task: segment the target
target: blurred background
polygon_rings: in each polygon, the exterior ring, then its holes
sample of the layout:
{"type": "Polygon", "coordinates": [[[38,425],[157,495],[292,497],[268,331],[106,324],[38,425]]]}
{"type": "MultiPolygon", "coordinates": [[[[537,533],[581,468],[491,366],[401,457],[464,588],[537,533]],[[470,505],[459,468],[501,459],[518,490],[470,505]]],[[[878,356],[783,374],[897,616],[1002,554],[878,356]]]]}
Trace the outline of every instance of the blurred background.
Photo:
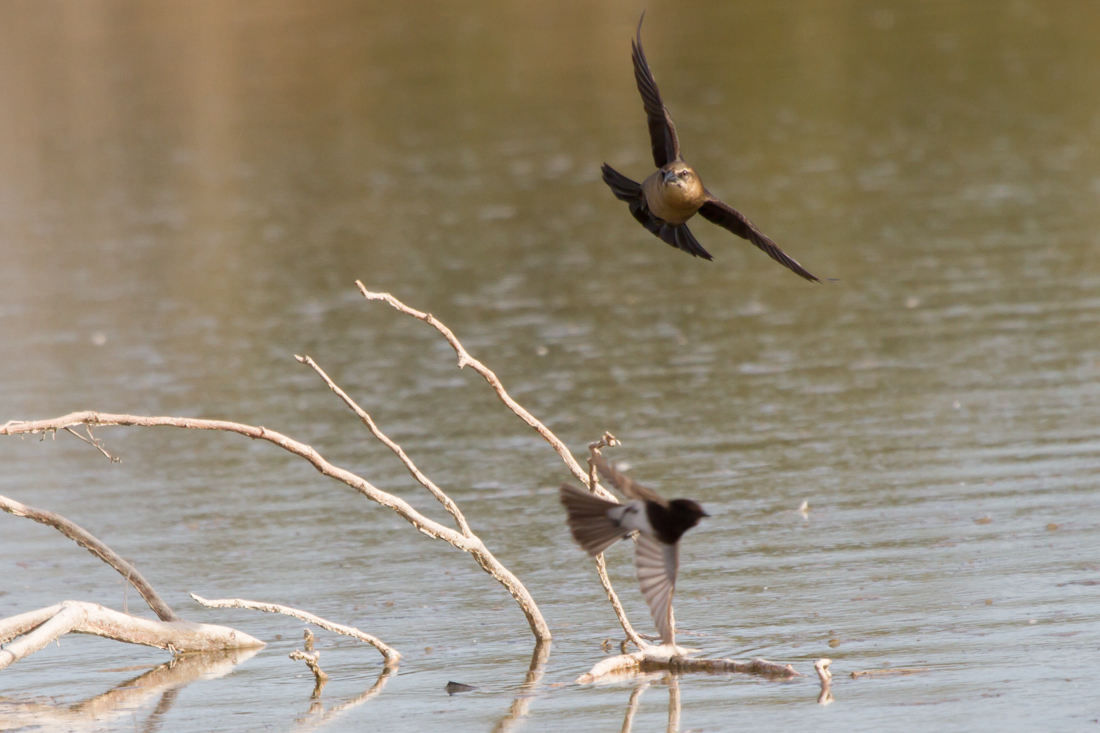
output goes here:
{"type": "MultiPolygon", "coordinates": [[[[619,730],[636,679],[593,688],[568,684],[604,656],[599,642],[621,637],[591,565],[569,540],[555,487],[571,478],[554,452],[512,414],[429,327],[357,294],[355,279],[435,315],[579,456],[606,429],[618,435],[633,477],[670,495],[697,498],[713,516],[685,539],[676,615],[686,642],[713,656],[766,656],[809,672],[816,657],[834,659],[836,703],[820,708],[815,679],[779,684],[731,676],[681,678],[684,731],[760,725],[837,730],[1067,730],[1098,718],[1089,677],[1100,650],[1100,434],[1100,4],[1082,1],[648,2],[642,36],[685,154],[708,185],[829,285],[807,284],[731,234],[700,220],[692,229],[716,261],[693,260],[644,232],[598,178],[603,161],[639,181],[652,170],[645,119],[630,67],[630,41],[643,5],[632,2],[68,2],[16,0],[0,3],[0,420],[49,418],[78,410],[223,418],[283,431],[438,519],[446,515],[294,354],[312,355],[464,510],[489,547],[528,585],[556,636],[542,683],[521,692],[533,641],[513,600],[468,558],[273,447],[225,434],[115,428],[96,431],[120,465],[69,436],[0,440],[0,494],[69,516],[132,561],[183,617],[235,626],[272,644],[222,677],[96,714],[101,729],[281,730],[318,721],[307,671],[285,657],[300,644],[301,625],[289,619],[199,608],[185,595],[235,596],[299,606],[382,637],[407,657],[381,694],[332,720],[330,728],[480,730],[503,726],[515,695],[530,695],[526,730],[619,730]],[[851,670],[927,666],[924,675],[850,681],[851,670]],[[477,685],[477,692],[448,698],[448,680],[477,685]]],[[[48,527],[0,515],[0,618],[71,598],[139,611],[118,575],[48,527]]],[[[69,638],[0,673],[0,708],[43,698],[67,710],[165,660],[164,653],[91,638],[69,638]]],[[[322,698],[330,711],[371,686],[382,666],[376,653],[321,632],[322,665],[333,677],[322,698]]],[[[617,587],[637,628],[650,629],[626,547],[608,553],[617,587]]],[[[658,676],[634,718],[640,731],[667,725],[667,681],[658,676]]]]}

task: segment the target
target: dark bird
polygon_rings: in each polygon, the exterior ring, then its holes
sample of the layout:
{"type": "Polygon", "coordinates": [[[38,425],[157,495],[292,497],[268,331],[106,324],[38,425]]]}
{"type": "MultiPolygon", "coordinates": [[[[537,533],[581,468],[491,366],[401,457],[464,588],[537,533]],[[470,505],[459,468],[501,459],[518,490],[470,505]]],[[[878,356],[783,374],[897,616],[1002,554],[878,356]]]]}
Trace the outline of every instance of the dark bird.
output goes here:
{"type": "Polygon", "coordinates": [[[592,556],[598,555],[623,538],[637,532],[636,553],[636,569],[643,596],[650,610],[663,644],[675,644],[675,633],[672,617],[672,602],[679,563],[678,543],[683,534],[708,515],[697,502],[687,499],[666,500],[654,491],[639,484],[615,470],[597,455],[595,459],[599,472],[630,501],[620,504],[599,498],[587,491],[563,484],[560,489],[560,498],[567,511],[567,521],[574,539],[592,556]]]}
{"type": "Polygon", "coordinates": [[[617,198],[628,203],[631,215],[649,231],[668,244],[695,256],[713,260],[712,255],[703,248],[686,226],[686,222],[696,213],[752,243],[778,262],[805,279],[815,282],[821,281],[782,250],[740,213],[707,191],[697,173],[682,159],[678,139],[672,119],[662,100],[643,51],[640,31],[644,14],[638,24],[637,37],[632,42],[632,58],[635,77],[647,117],[654,161],[658,169],[640,185],[604,163],[601,176],[617,198]]]}

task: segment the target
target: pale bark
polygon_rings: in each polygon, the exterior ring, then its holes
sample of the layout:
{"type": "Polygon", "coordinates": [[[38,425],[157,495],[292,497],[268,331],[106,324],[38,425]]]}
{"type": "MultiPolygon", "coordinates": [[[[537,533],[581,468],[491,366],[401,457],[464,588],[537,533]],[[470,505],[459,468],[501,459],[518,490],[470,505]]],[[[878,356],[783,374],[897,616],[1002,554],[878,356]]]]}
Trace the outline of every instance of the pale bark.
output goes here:
{"type": "Polygon", "coordinates": [[[601,487],[592,488],[588,476],[563,442],[554,435],[547,427],[509,396],[497,376],[482,363],[470,355],[450,330],[431,315],[411,308],[390,294],[368,291],[361,281],[356,281],[359,290],[368,300],[383,300],[399,311],[425,322],[439,331],[452,347],[458,357],[458,365],[459,369],[469,366],[489,383],[503,403],[548,442],[560,456],[573,475],[601,497],[611,500],[616,500],[614,496],[601,487]]]}
{"type": "Polygon", "coordinates": [[[786,679],[801,676],[790,664],[784,665],[758,658],[747,662],[729,659],[690,658],[685,655],[698,651],[667,645],[652,645],[638,652],[605,658],[585,674],[575,679],[578,684],[589,684],[609,675],[636,672],[646,672],[665,670],[675,673],[697,672],[720,673],[725,672],[739,673],[778,679],[786,679]]]}
{"type": "Polygon", "coordinates": [[[44,647],[67,633],[91,634],[119,641],[161,648],[175,653],[204,652],[249,647],[263,647],[264,643],[247,634],[227,627],[190,622],[182,620],[167,622],[131,616],[93,603],[74,601],[66,601],[44,610],[54,611],[46,621],[16,636],[10,634],[26,627],[25,617],[32,616],[40,617],[42,610],[0,621],[0,641],[15,638],[0,651],[0,670],[44,647]]]}

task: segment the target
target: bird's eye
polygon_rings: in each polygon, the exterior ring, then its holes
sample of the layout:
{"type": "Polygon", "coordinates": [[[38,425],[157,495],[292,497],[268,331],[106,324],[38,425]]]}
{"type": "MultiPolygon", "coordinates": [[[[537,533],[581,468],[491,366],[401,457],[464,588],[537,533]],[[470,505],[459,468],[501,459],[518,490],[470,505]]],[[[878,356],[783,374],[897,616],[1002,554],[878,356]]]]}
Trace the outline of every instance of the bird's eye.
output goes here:
{"type": "Polygon", "coordinates": [[[680,177],[686,180],[691,179],[692,175],[691,170],[684,170],[679,173],[680,177]]]}

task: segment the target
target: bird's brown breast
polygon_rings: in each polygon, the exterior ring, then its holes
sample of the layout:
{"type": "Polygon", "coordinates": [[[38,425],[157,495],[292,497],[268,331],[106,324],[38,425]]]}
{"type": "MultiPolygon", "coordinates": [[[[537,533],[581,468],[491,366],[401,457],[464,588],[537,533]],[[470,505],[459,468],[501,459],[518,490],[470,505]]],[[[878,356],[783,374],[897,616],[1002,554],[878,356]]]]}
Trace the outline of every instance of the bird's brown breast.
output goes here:
{"type": "Polygon", "coordinates": [[[692,217],[706,201],[705,191],[697,176],[689,182],[683,182],[679,185],[673,183],[665,184],[663,170],[656,171],[643,182],[642,186],[648,208],[653,215],[671,224],[682,224],[692,217]]]}

